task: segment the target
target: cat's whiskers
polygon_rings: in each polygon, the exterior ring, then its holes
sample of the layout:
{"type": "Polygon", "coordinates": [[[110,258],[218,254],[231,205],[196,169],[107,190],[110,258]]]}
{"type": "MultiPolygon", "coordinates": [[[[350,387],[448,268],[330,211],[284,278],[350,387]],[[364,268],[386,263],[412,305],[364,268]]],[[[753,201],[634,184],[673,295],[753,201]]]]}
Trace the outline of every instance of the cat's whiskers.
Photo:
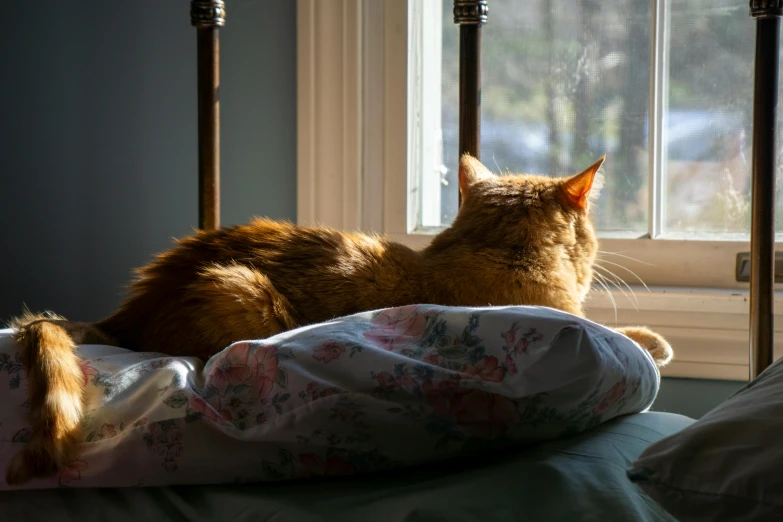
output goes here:
{"type": "Polygon", "coordinates": [[[650,266],[657,266],[651,263],[645,262],[631,256],[626,255],[620,252],[613,252],[597,250],[598,254],[613,255],[620,257],[631,260],[638,263],[650,266]]]}
{"type": "Polygon", "coordinates": [[[638,299],[632,287],[621,277],[614,272],[598,263],[594,263],[593,268],[604,271],[604,276],[611,276],[614,281],[622,283],[633,295],[635,302],[634,307],[638,312],[638,299]]]}
{"type": "MultiPolygon", "coordinates": [[[[641,278],[640,276],[630,269],[622,265],[605,259],[601,259],[601,262],[616,266],[622,269],[627,271],[635,277],[644,287],[649,293],[651,291],[646,284],[641,278]]],[[[605,271],[610,273],[614,276],[621,280],[623,280],[619,276],[607,268],[603,266],[596,262],[593,266],[599,266],[605,271]]]]}
{"type": "MultiPolygon", "coordinates": [[[[614,252],[599,250],[597,250],[597,253],[602,255],[612,255],[633,261],[648,266],[656,266],[655,264],[646,262],[631,256],[626,255],[622,252],[614,252]]],[[[629,272],[640,281],[640,282],[649,292],[649,289],[642,279],[634,272],[630,269],[623,265],[613,262],[601,257],[601,261],[611,264],[629,272]]],[[[621,281],[628,287],[628,284],[616,274],[605,267],[598,265],[604,270],[608,272],[621,281]]]]}
{"type": "Polygon", "coordinates": [[[638,299],[633,289],[621,278],[604,267],[594,264],[594,268],[602,269],[612,276],[612,279],[609,278],[603,275],[598,272],[594,272],[594,274],[600,277],[605,281],[611,284],[621,291],[624,296],[630,301],[636,311],[638,311],[638,299]],[[630,292],[631,296],[618,284],[618,282],[623,284],[630,292]],[[630,299],[632,295],[633,299],[630,299]]]}
{"type": "Polygon", "coordinates": [[[599,277],[598,279],[594,279],[603,289],[613,306],[615,318],[615,323],[619,322],[618,321],[617,307],[616,302],[609,288],[604,281],[606,280],[602,275],[596,272],[593,272],[594,275],[599,277]]]}
{"type": "Polygon", "coordinates": [[[503,175],[502,169],[500,167],[496,160],[494,153],[493,152],[492,158],[494,163],[497,168],[498,172],[499,175],[503,175]]]}
{"type": "Polygon", "coordinates": [[[633,296],[637,307],[638,305],[638,299],[633,289],[624,279],[614,272],[600,264],[597,260],[594,264],[594,268],[601,269],[604,273],[604,275],[611,276],[616,285],[618,282],[625,286],[628,290],[633,296]]]}

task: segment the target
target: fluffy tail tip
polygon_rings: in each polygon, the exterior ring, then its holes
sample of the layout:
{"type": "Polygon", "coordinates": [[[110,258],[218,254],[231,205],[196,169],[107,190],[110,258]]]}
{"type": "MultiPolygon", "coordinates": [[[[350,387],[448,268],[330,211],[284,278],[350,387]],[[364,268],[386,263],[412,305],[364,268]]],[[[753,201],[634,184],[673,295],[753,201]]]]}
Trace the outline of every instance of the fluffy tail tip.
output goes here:
{"type": "Polygon", "coordinates": [[[65,464],[66,458],[64,446],[48,448],[43,444],[34,444],[28,443],[24,448],[12,457],[7,466],[5,479],[7,484],[12,486],[24,484],[35,478],[46,478],[56,475],[65,464]],[[52,455],[59,455],[58,459],[52,455]]]}

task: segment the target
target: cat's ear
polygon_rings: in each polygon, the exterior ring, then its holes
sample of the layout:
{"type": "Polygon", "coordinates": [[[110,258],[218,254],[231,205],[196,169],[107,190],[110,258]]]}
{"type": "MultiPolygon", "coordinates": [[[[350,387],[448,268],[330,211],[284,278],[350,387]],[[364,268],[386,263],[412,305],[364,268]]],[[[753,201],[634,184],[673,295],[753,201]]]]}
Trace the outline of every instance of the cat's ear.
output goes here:
{"type": "Polygon", "coordinates": [[[592,165],[580,173],[567,179],[562,186],[563,195],[568,203],[576,209],[585,210],[590,199],[595,199],[590,195],[595,196],[600,188],[601,182],[601,177],[598,173],[606,158],[605,154],[592,165]]]}
{"type": "Polygon", "coordinates": [[[459,169],[459,184],[460,190],[464,197],[469,186],[481,179],[494,178],[494,174],[490,171],[477,159],[468,154],[463,154],[460,160],[459,169]]]}

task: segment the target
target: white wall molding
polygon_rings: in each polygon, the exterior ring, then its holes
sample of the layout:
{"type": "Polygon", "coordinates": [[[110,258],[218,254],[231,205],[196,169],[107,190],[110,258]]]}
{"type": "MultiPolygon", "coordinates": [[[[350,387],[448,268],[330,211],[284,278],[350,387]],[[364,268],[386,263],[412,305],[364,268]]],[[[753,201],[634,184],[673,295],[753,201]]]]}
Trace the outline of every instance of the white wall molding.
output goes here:
{"type": "Polygon", "coordinates": [[[321,224],[343,229],[361,229],[363,219],[362,190],[362,66],[363,2],[359,0],[297,0],[297,84],[298,113],[297,222],[301,224],[321,224]]]}
{"type": "Polygon", "coordinates": [[[399,0],[297,0],[298,50],[298,198],[297,221],[301,224],[322,224],[346,230],[358,229],[366,231],[407,234],[407,189],[410,172],[408,161],[408,2],[399,0]]]}
{"type": "MultiPolygon", "coordinates": [[[[632,296],[623,294],[619,290],[611,291],[617,306],[617,320],[615,316],[614,306],[604,292],[594,292],[588,301],[586,311],[590,319],[610,327],[616,325],[645,325],[658,332],[669,340],[675,351],[674,361],[662,370],[662,376],[671,377],[704,378],[743,381],[749,378],[749,314],[748,295],[746,290],[695,289],[652,287],[649,292],[643,288],[634,288],[638,306],[632,296]]],[[[783,340],[783,294],[777,292],[775,302],[775,344],[778,348],[783,340]]],[[[783,350],[776,348],[775,359],[783,354],[783,350]]]]}
{"type": "Polygon", "coordinates": [[[385,103],[385,63],[384,59],[385,45],[384,39],[385,31],[385,0],[363,0],[362,61],[362,172],[362,229],[366,231],[382,232],[384,228],[384,163],[385,143],[384,139],[385,103]]]}

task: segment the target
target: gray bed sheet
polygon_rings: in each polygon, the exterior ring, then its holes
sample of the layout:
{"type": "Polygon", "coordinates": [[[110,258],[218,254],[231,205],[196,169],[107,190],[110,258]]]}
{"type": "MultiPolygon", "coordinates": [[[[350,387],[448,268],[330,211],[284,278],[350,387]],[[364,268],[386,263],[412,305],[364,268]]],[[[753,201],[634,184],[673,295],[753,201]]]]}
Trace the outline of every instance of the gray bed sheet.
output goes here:
{"type": "Polygon", "coordinates": [[[693,420],[677,414],[646,412],[615,419],[579,435],[485,458],[437,463],[381,475],[291,483],[112,489],[65,489],[10,492],[0,492],[0,522],[77,521],[155,522],[159,521],[294,522],[328,521],[365,522],[439,521],[447,522],[534,521],[670,521],[674,519],[628,480],[625,472],[635,458],[650,444],[689,425],[693,420]]]}

